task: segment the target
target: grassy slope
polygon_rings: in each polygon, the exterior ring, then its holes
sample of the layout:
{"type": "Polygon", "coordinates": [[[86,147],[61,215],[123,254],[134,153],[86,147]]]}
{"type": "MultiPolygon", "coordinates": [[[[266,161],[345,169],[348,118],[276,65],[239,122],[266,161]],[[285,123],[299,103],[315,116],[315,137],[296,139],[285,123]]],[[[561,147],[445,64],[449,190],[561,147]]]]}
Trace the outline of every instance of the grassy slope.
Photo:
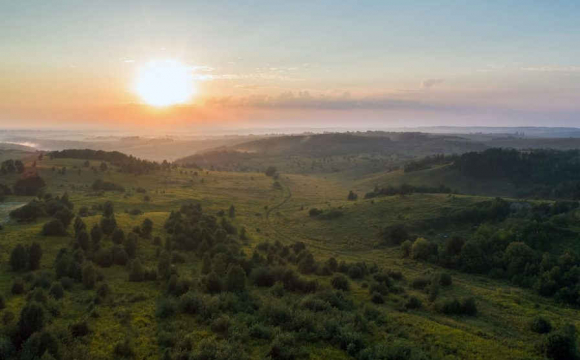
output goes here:
{"type": "MultiPolygon", "coordinates": [[[[162,173],[139,177],[112,172],[105,175],[105,179],[122,184],[128,189],[140,186],[147,189],[152,202],[145,202],[142,194],[132,193],[131,197],[109,192],[99,197],[88,196],[84,187],[99,176],[84,168],[79,176],[72,167],[82,165],[82,160],[46,159],[39,163],[40,174],[50,185],[49,191],[56,194],[68,191],[76,209],[110,200],[115,204],[117,221],[126,232],[147,217],[154,221],[154,235],[164,236],[162,226],[169,212],[188,199],[201,200],[209,214],[235,203],[237,216],[235,223],[246,227],[251,239],[250,247],[263,240],[289,242],[304,240],[320,258],[335,256],[345,260],[364,260],[402,271],[408,284],[414,277],[439,270],[432,265],[401,259],[398,249],[373,248],[379,228],[392,222],[420,220],[437,214],[443,208],[464,206],[482,198],[468,196],[418,195],[351,202],[345,200],[349,188],[339,183],[312,176],[283,175],[280,180],[284,189],[274,190],[271,179],[262,174],[208,172],[196,177],[190,174],[162,173]],[[342,206],[345,214],[342,218],[325,222],[307,217],[307,209],[314,206],[321,208],[342,206]],[[68,166],[68,174],[64,176],[50,170],[52,166],[68,166]],[[133,207],[145,211],[144,215],[132,216],[122,212],[133,207]]],[[[429,346],[433,355],[446,355],[450,359],[482,359],[492,357],[499,359],[533,357],[535,342],[540,338],[527,329],[527,322],[539,312],[555,321],[556,326],[570,321],[580,326],[580,316],[576,311],[562,308],[551,301],[505,283],[454,272],[454,287],[441,290],[441,298],[472,295],[477,299],[480,315],[475,318],[465,318],[441,316],[430,309],[424,293],[412,290],[407,291],[422,298],[427,309],[405,312],[400,310],[402,298],[390,296],[384,306],[390,318],[389,324],[377,341],[384,341],[390,333],[399,333],[429,346]]],[[[156,283],[129,283],[125,269],[114,266],[102,270],[114,293],[114,301],[100,306],[100,317],[89,321],[93,332],[90,345],[94,358],[108,358],[120,334],[133,334],[136,341],[137,358],[155,359],[159,357],[156,333],[159,324],[154,314],[159,288],[156,283]],[[130,312],[131,321],[124,320],[130,312]]],[[[51,268],[58,249],[71,241],[72,237],[40,237],[39,232],[46,218],[33,224],[8,223],[0,234],[0,292],[7,294],[14,274],[8,271],[6,263],[10,250],[15,244],[36,241],[42,244],[44,252],[41,268],[51,268]]],[[[88,316],[87,305],[93,292],[85,290],[77,283],[73,292],[65,295],[63,316],[56,319],[55,325],[65,327],[71,321],[88,316]]],[[[187,317],[178,317],[175,326],[190,329],[193,340],[209,335],[208,329],[200,327],[187,317]]],[[[142,241],[139,246],[139,257],[146,266],[156,266],[155,248],[150,242],[142,241]]],[[[341,358],[345,354],[332,348],[319,349],[313,346],[312,358],[341,358]]],[[[7,296],[7,308],[17,313],[24,302],[23,296],[7,296]]],[[[352,285],[357,300],[367,302],[370,297],[360,282],[352,285]]],[[[180,273],[189,273],[199,265],[196,261],[180,265],[180,273]]],[[[100,216],[84,218],[89,228],[100,216]]],[[[256,359],[265,344],[256,343],[256,359]]],[[[29,200],[12,197],[10,201],[29,200]]]]}

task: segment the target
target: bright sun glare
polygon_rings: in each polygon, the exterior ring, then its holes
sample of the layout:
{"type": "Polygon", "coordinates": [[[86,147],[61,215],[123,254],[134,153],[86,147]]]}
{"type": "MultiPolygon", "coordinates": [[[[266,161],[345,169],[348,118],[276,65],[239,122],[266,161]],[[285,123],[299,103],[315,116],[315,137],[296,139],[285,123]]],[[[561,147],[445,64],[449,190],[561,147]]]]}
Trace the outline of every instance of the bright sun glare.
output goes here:
{"type": "Polygon", "coordinates": [[[163,60],[161,61],[151,61],[139,69],[134,86],[134,90],[141,98],[146,103],[153,106],[162,107],[187,102],[194,93],[193,79],[191,73],[187,67],[178,61],[172,60],[163,60]]]}

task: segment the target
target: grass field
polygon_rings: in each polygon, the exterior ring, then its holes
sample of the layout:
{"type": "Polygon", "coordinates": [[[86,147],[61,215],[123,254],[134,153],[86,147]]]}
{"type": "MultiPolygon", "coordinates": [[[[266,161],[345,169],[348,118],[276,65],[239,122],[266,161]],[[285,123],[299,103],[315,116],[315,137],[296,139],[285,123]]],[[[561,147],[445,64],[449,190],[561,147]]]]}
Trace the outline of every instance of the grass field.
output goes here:
{"type": "MultiPolygon", "coordinates": [[[[339,260],[375,262],[379,267],[400,271],[404,274],[403,286],[408,290],[403,294],[389,295],[381,309],[389,320],[377,334],[376,343],[393,341],[394,337],[421,344],[431,357],[445,359],[524,359],[540,358],[536,346],[541,336],[529,331],[528,324],[534,316],[541,314],[552,320],[555,326],[570,322],[580,327],[580,314],[533,293],[496,280],[451,271],[454,286],[441,290],[440,299],[473,296],[477,301],[479,313],[477,317],[446,316],[435,312],[424,291],[409,288],[412,279],[443,270],[432,265],[403,258],[399,249],[378,246],[378,232],[386,225],[403,222],[412,223],[431,218],[450,210],[464,208],[486,198],[466,195],[420,194],[363,200],[364,191],[370,191],[375,183],[397,184],[402,181],[419,184],[424,174],[417,172],[410,175],[397,172],[367,177],[357,182],[337,181],[331,177],[282,174],[278,180],[282,188],[273,187],[274,180],[261,173],[201,171],[182,169],[137,176],[116,172],[96,173],[83,166],[83,160],[45,158],[37,164],[39,173],[48,183],[46,191],[55,194],[68,192],[76,210],[84,206],[91,207],[109,200],[113,202],[119,227],[128,232],[147,218],[154,222],[153,236],[167,237],[162,227],[170,212],[188,201],[200,201],[207,213],[214,214],[235,204],[236,212],[234,225],[246,228],[250,241],[243,247],[248,254],[259,243],[265,241],[287,244],[302,241],[322,260],[333,256],[339,260]],[[105,192],[97,194],[89,188],[97,177],[125,186],[126,193],[105,192]],[[324,209],[340,209],[344,215],[331,221],[308,217],[308,211],[313,207],[324,209]],[[425,305],[420,310],[405,310],[402,305],[410,295],[418,296],[425,305]],[[346,197],[351,188],[360,193],[358,201],[347,201],[346,197]],[[129,215],[125,210],[140,209],[143,215],[129,215]],[[135,192],[138,187],[146,189],[146,194],[135,192]],[[67,167],[66,176],[57,170],[67,167]]],[[[93,359],[109,359],[117,341],[127,336],[133,339],[137,359],[157,359],[161,355],[157,331],[166,325],[154,315],[160,291],[160,282],[128,283],[126,270],[118,266],[101,269],[115,295],[114,300],[99,305],[97,317],[90,317],[90,300],[94,292],[77,283],[62,301],[62,316],[52,318],[51,329],[63,332],[72,321],[87,319],[93,332],[86,344],[93,359]]],[[[0,292],[6,296],[6,310],[18,314],[25,302],[24,296],[9,295],[12,281],[18,275],[10,271],[7,262],[12,248],[17,244],[30,244],[35,241],[42,245],[43,255],[40,271],[52,269],[58,250],[73,241],[73,235],[47,238],[39,234],[46,219],[24,224],[6,220],[8,210],[31,199],[24,197],[9,196],[0,209],[0,219],[6,223],[0,233],[0,292]]],[[[186,316],[175,319],[172,328],[187,332],[194,343],[212,335],[208,327],[186,316]]],[[[332,347],[312,345],[307,349],[312,359],[350,358],[344,351],[332,347]]],[[[156,267],[156,248],[149,240],[139,243],[139,259],[145,266],[156,267]]],[[[352,295],[357,303],[368,303],[371,297],[362,280],[352,282],[352,295]]],[[[186,263],[178,264],[179,272],[199,277],[200,259],[190,259],[186,263]]],[[[435,241],[467,230],[459,224],[455,230],[418,233],[435,241]]],[[[252,357],[263,358],[267,343],[256,340],[252,357]]],[[[100,214],[83,218],[89,228],[100,219],[100,214]]],[[[508,187],[497,190],[497,195],[509,193],[508,187]]],[[[448,186],[453,187],[452,179],[440,178],[448,186]]]]}

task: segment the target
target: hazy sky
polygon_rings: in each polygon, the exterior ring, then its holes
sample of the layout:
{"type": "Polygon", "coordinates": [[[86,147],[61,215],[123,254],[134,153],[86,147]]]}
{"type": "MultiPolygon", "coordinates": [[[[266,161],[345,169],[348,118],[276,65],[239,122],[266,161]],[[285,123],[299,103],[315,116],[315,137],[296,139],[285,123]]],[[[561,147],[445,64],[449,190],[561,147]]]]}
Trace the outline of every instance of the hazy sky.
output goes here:
{"type": "Polygon", "coordinates": [[[0,0],[0,127],[72,125],[133,126],[191,126],[215,124],[222,126],[319,126],[518,125],[580,126],[580,1],[226,1],[12,1],[0,0]],[[191,71],[197,92],[187,104],[158,109],[145,105],[131,88],[139,69],[151,60],[170,59],[181,61],[191,71]]]}

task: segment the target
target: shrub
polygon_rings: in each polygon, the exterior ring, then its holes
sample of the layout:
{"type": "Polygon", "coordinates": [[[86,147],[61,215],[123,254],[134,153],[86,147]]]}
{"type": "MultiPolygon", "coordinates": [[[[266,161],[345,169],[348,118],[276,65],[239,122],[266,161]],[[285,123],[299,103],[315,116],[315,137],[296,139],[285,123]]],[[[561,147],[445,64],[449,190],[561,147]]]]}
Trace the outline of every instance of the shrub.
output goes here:
{"type": "Polygon", "coordinates": [[[408,258],[409,257],[411,253],[412,243],[410,240],[406,240],[401,243],[401,248],[403,255],[404,258],[408,258]]]}
{"type": "Polygon", "coordinates": [[[5,303],[5,299],[3,295],[1,293],[0,295],[0,310],[4,309],[6,305],[5,303]]]}
{"type": "Polygon", "coordinates": [[[543,344],[545,355],[548,359],[558,360],[563,359],[578,359],[578,353],[576,343],[576,331],[573,325],[567,325],[564,329],[548,334],[543,344]]]}
{"type": "Polygon", "coordinates": [[[411,284],[412,288],[420,290],[422,290],[426,288],[426,286],[430,284],[430,279],[426,277],[420,277],[415,279],[414,279],[411,284]]]}
{"type": "Polygon", "coordinates": [[[309,211],[309,216],[312,217],[316,217],[322,214],[323,212],[324,211],[316,208],[311,208],[309,211]]]}
{"type": "Polygon", "coordinates": [[[61,220],[55,219],[54,219],[44,224],[44,225],[42,229],[42,235],[47,236],[62,236],[66,235],[66,230],[64,225],[61,220]]]}
{"type": "Polygon", "coordinates": [[[450,315],[462,315],[475,316],[477,313],[477,307],[474,298],[467,298],[460,301],[457,299],[453,299],[445,302],[439,305],[439,311],[445,314],[450,315]]]}
{"type": "Polygon", "coordinates": [[[552,329],[552,325],[551,325],[550,321],[540,316],[536,316],[530,323],[530,327],[531,331],[541,334],[549,333],[552,329]]]}
{"type": "Polygon", "coordinates": [[[245,290],[246,282],[246,274],[244,270],[238,265],[234,265],[229,268],[227,273],[226,284],[227,290],[231,292],[242,292],[245,290]]]}
{"type": "Polygon", "coordinates": [[[19,332],[22,339],[27,339],[31,335],[36,332],[42,330],[45,320],[45,315],[43,307],[39,304],[33,301],[28,303],[22,308],[18,325],[19,332]]]}
{"type": "Polygon", "coordinates": [[[206,292],[213,294],[220,293],[222,290],[223,286],[220,277],[213,271],[209,273],[209,274],[202,278],[202,283],[204,287],[206,292]]]}
{"type": "Polygon", "coordinates": [[[261,287],[269,287],[273,286],[276,281],[276,279],[273,273],[270,268],[264,267],[258,267],[253,269],[250,275],[251,282],[256,286],[261,287]]]}
{"type": "Polygon", "coordinates": [[[15,278],[12,284],[11,291],[11,293],[14,295],[19,295],[24,293],[25,291],[25,285],[23,280],[21,279],[23,278],[15,278]]]}
{"type": "Polygon", "coordinates": [[[10,261],[10,266],[13,271],[20,271],[25,270],[28,266],[29,255],[26,249],[22,244],[19,244],[15,247],[14,247],[11,253],[9,263],[10,261]]]}
{"type": "Polygon", "coordinates": [[[96,292],[98,297],[102,298],[106,298],[109,295],[111,291],[109,285],[106,283],[101,283],[97,288],[96,292]]]}
{"type": "Polygon", "coordinates": [[[113,255],[111,250],[109,249],[100,249],[95,253],[94,258],[95,263],[101,267],[110,267],[113,263],[113,255]]]}
{"type": "Polygon", "coordinates": [[[52,359],[61,359],[60,344],[57,338],[50,332],[45,331],[35,333],[27,340],[23,346],[22,353],[23,355],[21,359],[39,359],[43,360],[47,358],[52,359]]]}
{"type": "Polygon", "coordinates": [[[439,280],[439,284],[442,286],[446,287],[447,286],[451,286],[452,284],[452,278],[450,274],[446,273],[442,273],[440,276],[439,280]]]}
{"type": "Polygon", "coordinates": [[[127,264],[129,257],[127,253],[122,247],[118,246],[114,246],[111,250],[110,252],[112,253],[113,262],[117,265],[123,266],[127,264]]]}
{"type": "Polygon", "coordinates": [[[110,216],[103,216],[101,219],[100,223],[100,227],[102,231],[105,235],[110,235],[113,233],[117,226],[116,220],[113,214],[110,216]]]}
{"type": "Polygon", "coordinates": [[[222,315],[215,319],[211,324],[211,330],[214,332],[219,334],[226,337],[230,326],[230,320],[228,316],[224,315],[222,315]]]}
{"type": "Polygon", "coordinates": [[[87,335],[91,332],[86,321],[81,321],[71,325],[70,328],[71,335],[75,338],[82,337],[87,335]]]}
{"type": "Polygon", "coordinates": [[[418,297],[414,296],[410,296],[405,305],[405,308],[408,309],[418,309],[422,307],[422,303],[420,299],[418,297]]]}
{"type": "Polygon", "coordinates": [[[136,259],[132,261],[130,266],[129,281],[135,282],[139,282],[144,280],[144,271],[140,261],[136,259]]]}
{"type": "Polygon", "coordinates": [[[96,282],[96,275],[97,277],[96,271],[92,263],[93,262],[88,262],[83,266],[82,271],[82,282],[86,289],[93,289],[96,282]]]}
{"type": "Polygon", "coordinates": [[[426,260],[428,259],[431,253],[431,245],[428,240],[427,240],[423,238],[420,238],[416,239],[411,248],[411,256],[413,259],[426,260]]]}
{"type": "Polygon", "coordinates": [[[364,277],[364,273],[361,267],[357,265],[353,265],[352,267],[351,265],[348,271],[348,274],[351,279],[362,279],[360,278],[364,277]]]}
{"type": "Polygon", "coordinates": [[[380,293],[376,292],[374,292],[371,297],[371,301],[376,304],[382,304],[384,303],[384,299],[382,295],[380,293]]]}
{"type": "Polygon", "coordinates": [[[134,232],[130,232],[125,242],[125,250],[127,254],[130,258],[134,258],[136,254],[137,246],[137,242],[138,236],[134,232]]]}
{"type": "Polygon", "coordinates": [[[118,358],[134,358],[135,354],[133,347],[129,339],[125,339],[124,341],[119,342],[118,341],[114,347],[113,351],[114,355],[118,358]]]}
{"type": "Polygon", "coordinates": [[[28,255],[29,259],[28,264],[30,270],[35,270],[39,269],[40,263],[42,256],[42,249],[40,245],[36,242],[34,242],[30,247],[28,250],[28,255]]]}
{"type": "Polygon", "coordinates": [[[121,244],[124,242],[125,238],[125,234],[123,230],[119,228],[116,228],[113,232],[111,237],[112,241],[116,244],[121,244]]]}
{"type": "Polygon", "coordinates": [[[91,240],[93,244],[94,245],[95,245],[99,244],[103,234],[102,230],[98,224],[95,224],[91,229],[91,240]]]}
{"type": "Polygon", "coordinates": [[[288,360],[294,360],[300,356],[300,352],[297,346],[296,341],[293,335],[288,333],[282,333],[277,336],[272,342],[269,349],[268,354],[271,359],[288,360]]]}
{"type": "Polygon", "coordinates": [[[331,284],[333,288],[339,290],[348,291],[349,289],[349,282],[347,278],[343,275],[341,274],[338,274],[334,275],[331,281],[331,284]]]}
{"type": "Polygon", "coordinates": [[[50,288],[49,290],[49,294],[54,298],[58,300],[59,299],[61,299],[64,295],[64,290],[62,284],[59,282],[54,282],[50,288]]]}
{"type": "Polygon", "coordinates": [[[74,283],[74,281],[72,278],[65,276],[60,278],[60,282],[62,286],[65,290],[70,290],[72,287],[74,283]]]}
{"type": "Polygon", "coordinates": [[[175,302],[168,298],[164,297],[162,297],[157,301],[156,312],[156,316],[160,318],[167,318],[174,315],[176,312],[176,307],[175,302]]]}

